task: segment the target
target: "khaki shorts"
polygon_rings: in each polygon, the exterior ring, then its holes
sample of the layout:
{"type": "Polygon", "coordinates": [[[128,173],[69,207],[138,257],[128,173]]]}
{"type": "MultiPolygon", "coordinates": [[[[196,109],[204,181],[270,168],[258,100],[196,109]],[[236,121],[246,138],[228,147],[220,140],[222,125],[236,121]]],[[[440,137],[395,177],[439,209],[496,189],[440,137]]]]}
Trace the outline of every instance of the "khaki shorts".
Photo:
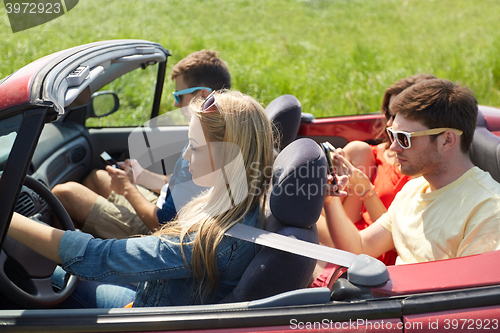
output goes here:
{"type": "MultiPolygon", "coordinates": [[[[99,196],[88,215],[83,226],[82,231],[91,234],[95,237],[106,239],[111,238],[121,239],[136,235],[146,235],[151,234],[151,230],[145,225],[137,215],[133,207],[124,196],[112,192],[106,200],[104,197],[99,196]]],[[[156,205],[159,195],[141,186],[137,186],[142,195],[149,201],[156,205]]]]}

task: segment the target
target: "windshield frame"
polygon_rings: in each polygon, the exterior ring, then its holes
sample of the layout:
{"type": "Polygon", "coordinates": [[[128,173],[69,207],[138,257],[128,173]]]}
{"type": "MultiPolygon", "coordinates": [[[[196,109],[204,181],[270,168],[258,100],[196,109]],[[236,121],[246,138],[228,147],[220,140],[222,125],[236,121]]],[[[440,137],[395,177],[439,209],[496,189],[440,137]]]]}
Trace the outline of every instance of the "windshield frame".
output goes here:
{"type": "Polygon", "coordinates": [[[13,213],[14,209],[16,203],[30,165],[32,157],[42,130],[44,126],[46,117],[48,112],[48,108],[40,107],[31,108],[19,113],[23,118],[13,144],[3,172],[0,178],[0,192],[2,195],[0,202],[0,248],[2,248],[13,213]]]}

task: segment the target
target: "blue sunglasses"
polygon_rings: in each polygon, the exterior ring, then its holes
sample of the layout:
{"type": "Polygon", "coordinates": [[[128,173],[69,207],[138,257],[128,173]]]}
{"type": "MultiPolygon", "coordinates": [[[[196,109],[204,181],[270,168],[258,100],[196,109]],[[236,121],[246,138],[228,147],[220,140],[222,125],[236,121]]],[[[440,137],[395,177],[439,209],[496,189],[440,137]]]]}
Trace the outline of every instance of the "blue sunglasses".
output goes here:
{"type": "Polygon", "coordinates": [[[209,92],[213,91],[212,90],[211,88],[205,87],[193,87],[191,88],[190,88],[174,92],[173,93],[175,100],[178,103],[176,104],[180,104],[180,100],[179,96],[195,92],[196,91],[205,89],[206,90],[209,92]]]}

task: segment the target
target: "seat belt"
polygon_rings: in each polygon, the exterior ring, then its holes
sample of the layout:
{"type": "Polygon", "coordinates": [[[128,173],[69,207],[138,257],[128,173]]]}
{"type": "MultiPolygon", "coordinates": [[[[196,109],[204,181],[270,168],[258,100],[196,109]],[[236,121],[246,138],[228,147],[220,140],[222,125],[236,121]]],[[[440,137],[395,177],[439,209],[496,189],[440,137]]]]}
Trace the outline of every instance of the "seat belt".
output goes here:
{"type": "Polygon", "coordinates": [[[349,252],[312,243],[253,227],[241,223],[237,223],[225,232],[226,235],[261,245],[310,258],[342,266],[348,268],[348,280],[353,283],[365,286],[376,286],[384,284],[389,278],[387,267],[380,261],[365,254],[357,255],[349,252]]]}
{"type": "Polygon", "coordinates": [[[261,245],[307,257],[346,267],[350,267],[357,255],[349,252],[320,245],[289,237],[239,223],[237,223],[232,227],[226,231],[226,235],[261,245]]]}

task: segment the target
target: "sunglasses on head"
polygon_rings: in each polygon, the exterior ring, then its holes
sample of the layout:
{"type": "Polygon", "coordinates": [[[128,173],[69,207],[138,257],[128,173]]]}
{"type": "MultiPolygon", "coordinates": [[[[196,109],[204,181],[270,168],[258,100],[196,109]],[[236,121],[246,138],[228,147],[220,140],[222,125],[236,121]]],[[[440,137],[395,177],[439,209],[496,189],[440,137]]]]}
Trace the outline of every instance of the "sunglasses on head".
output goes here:
{"type": "Polygon", "coordinates": [[[207,87],[191,87],[193,88],[184,89],[179,91],[173,92],[173,95],[177,104],[180,104],[180,96],[187,94],[192,93],[196,91],[205,89],[206,90],[209,92],[213,90],[212,89],[207,87]]]}
{"type": "Polygon", "coordinates": [[[455,129],[449,128],[437,128],[415,132],[395,131],[390,127],[386,128],[388,135],[392,144],[396,140],[400,146],[404,149],[409,149],[411,146],[411,137],[414,137],[430,135],[435,135],[443,133],[446,131],[451,130],[455,132],[458,136],[462,135],[463,131],[455,129]]]}
{"type": "Polygon", "coordinates": [[[200,110],[202,112],[213,112],[217,111],[225,117],[225,115],[222,111],[222,110],[218,104],[215,97],[215,91],[214,91],[209,95],[207,97],[202,104],[200,110]]]}
{"type": "MultiPolygon", "coordinates": [[[[223,115],[225,120],[225,115],[222,111],[222,110],[218,104],[215,97],[215,91],[213,91],[213,92],[209,94],[205,100],[203,102],[200,108],[200,112],[204,113],[207,112],[207,113],[212,112],[218,112],[223,115]]],[[[215,171],[215,169],[211,151],[210,144],[207,144],[208,149],[209,153],[212,170],[215,171]]]]}

